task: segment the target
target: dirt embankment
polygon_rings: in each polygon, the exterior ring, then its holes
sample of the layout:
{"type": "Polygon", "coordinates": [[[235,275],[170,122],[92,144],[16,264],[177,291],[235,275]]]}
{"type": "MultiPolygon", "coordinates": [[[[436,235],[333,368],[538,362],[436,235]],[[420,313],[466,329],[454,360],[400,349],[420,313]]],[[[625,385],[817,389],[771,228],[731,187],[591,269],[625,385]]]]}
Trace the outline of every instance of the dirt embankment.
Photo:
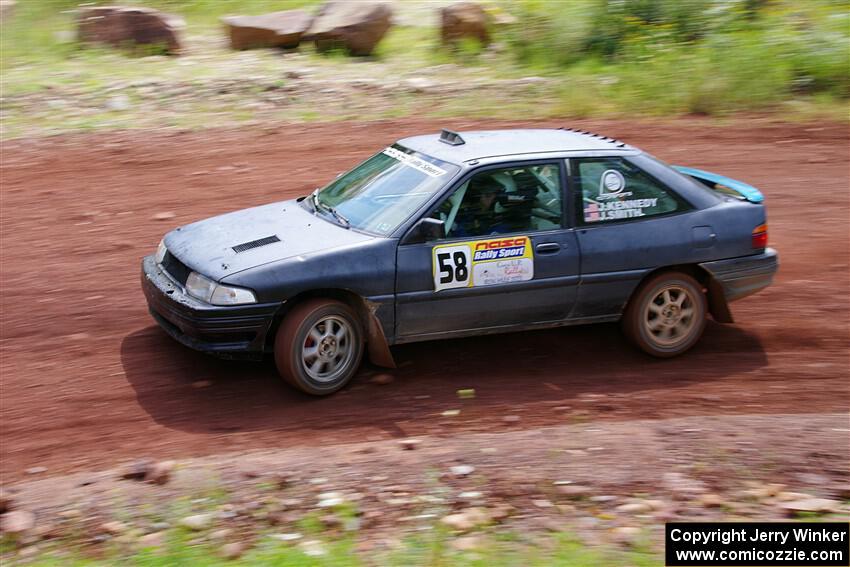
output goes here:
{"type": "Polygon", "coordinates": [[[139,261],[172,226],[231,210],[302,195],[396,138],[449,126],[455,129],[528,125],[523,123],[403,121],[362,124],[316,124],[198,132],[139,132],[8,141],[2,147],[0,306],[2,310],[2,437],[0,468],[4,484],[22,476],[27,467],[44,466],[52,473],[103,468],[126,458],[205,455],[252,448],[318,445],[416,435],[452,436],[470,430],[485,432],[505,428],[504,415],[520,416],[514,427],[529,428],[566,423],[729,414],[846,412],[850,406],[848,384],[848,139],[847,126],[827,124],[790,125],[754,119],[723,126],[699,120],[656,123],[581,121],[570,123],[623,139],[667,161],[721,172],[759,186],[767,196],[771,244],[780,250],[781,270],[774,287],[732,306],[736,325],[710,325],[701,344],[686,356],[670,361],[650,360],[625,344],[614,324],[403,346],[394,351],[400,366],[391,385],[375,385],[364,375],[339,394],[323,400],[305,397],[280,383],[271,364],[222,362],[188,350],[165,336],[148,316],[138,281],[139,261]],[[456,389],[475,388],[473,400],[457,400],[456,389]],[[442,417],[443,410],[462,409],[458,417],[442,417]]]}

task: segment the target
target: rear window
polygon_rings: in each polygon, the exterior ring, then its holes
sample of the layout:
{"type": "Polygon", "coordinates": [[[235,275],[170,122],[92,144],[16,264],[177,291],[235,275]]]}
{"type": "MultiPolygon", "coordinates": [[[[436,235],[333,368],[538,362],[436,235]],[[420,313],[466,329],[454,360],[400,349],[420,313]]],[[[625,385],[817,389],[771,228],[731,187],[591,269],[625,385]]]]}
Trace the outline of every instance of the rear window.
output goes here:
{"type": "Polygon", "coordinates": [[[669,214],[688,209],[688,205],[671,190],[633,164],[620,157],[605,157],[601,158],[580,158],[571,160],[572,186],[580,201],[578,209],[578,224],[586,225],[639,220],[648,217],[669,214]]]}

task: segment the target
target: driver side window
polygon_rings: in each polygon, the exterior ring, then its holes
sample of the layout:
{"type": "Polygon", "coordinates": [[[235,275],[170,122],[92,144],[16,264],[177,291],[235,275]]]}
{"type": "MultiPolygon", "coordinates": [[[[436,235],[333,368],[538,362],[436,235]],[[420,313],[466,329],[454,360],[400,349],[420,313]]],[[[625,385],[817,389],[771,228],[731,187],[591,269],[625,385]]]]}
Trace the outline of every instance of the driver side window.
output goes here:
{"type": "Polygon", "coordinates": [[[560,170],[558,163],[492,169],[476,174],[460,187],[438,207],[431,217],[445,222],[446,238],[482,237],[510,233],[549,230],[561,227],[562,209],[560,170]]]}

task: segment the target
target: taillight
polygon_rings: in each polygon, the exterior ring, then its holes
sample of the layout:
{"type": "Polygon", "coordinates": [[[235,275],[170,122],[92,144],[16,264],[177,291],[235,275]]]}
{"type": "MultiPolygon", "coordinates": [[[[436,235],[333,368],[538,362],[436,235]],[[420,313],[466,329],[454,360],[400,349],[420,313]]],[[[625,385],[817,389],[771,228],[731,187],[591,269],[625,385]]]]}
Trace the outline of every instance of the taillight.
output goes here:
{"type": "Polygon", "coordinates": [[[766,223],[758,226],[752,231],[752,239],[751,241],[753,249],[762,249],[766,248],[768,240],[768,227],[766,223]]]}

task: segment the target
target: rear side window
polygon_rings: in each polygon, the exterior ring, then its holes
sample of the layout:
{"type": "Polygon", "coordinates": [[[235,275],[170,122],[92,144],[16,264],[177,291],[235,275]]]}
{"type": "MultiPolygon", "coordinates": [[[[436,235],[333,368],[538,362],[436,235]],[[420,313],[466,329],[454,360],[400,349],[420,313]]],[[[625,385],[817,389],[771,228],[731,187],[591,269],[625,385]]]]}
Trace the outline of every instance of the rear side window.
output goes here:
{"type": "Polygon", "coordinates": [[[669,189],[634,165],[622,158],[607,157],[605,158],[581,158],[571,160],[572,170],[572,187],[580,202],[578,208],[578,224],[587,225],[639,220],[646,217],[674,213],[690,208],[685,202],[669,189]]]}

